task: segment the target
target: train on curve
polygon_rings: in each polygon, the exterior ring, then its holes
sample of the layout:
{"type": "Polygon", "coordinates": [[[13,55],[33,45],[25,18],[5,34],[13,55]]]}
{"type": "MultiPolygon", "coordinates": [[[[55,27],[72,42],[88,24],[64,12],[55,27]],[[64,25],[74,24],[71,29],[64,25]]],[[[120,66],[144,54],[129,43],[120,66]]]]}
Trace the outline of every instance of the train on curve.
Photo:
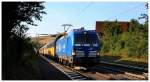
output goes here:
{"type": "Polygon", "coordinates": [[[41,54],[54,59],[54,60],[64,64],[67,65],[71,66],[76,65],[76,66],[80,65],[81,66],[87,65],[91,64],[90,65],[99,63],[100,59],[100,55],[99,51],[101,46],[100,45],[99,39],[97,34],[95,30],[86,30],[83,28],[79,29],[75,29],[70,32],[67,33],[63,35],[58,36],[55,40],[47,44],[41,48],[40,49],[39,51],[40,53],[41,54]]]}

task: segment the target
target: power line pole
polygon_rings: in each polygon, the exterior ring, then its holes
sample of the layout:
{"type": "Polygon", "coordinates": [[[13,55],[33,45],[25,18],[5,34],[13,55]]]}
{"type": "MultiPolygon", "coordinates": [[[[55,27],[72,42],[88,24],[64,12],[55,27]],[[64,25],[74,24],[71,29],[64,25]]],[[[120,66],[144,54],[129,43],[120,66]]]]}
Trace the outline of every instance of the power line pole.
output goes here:
{"type": "Polygon", "coordinates": [[[64,24],[62,25],[64,28],[64,32],[67,32],[71,26],[74,26],[70,24],[64,24]],[[67,27],[69,28],[66,28],[67,27]]]}

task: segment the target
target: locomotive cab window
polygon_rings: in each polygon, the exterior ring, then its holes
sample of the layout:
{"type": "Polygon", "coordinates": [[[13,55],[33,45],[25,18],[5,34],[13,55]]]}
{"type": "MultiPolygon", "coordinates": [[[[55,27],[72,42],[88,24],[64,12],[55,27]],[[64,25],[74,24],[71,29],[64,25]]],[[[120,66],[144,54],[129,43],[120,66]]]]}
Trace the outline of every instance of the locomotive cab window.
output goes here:
{"type": "Polygon", "coordinates": [[[75,43],[78,44],[94,44],[98,42],[98,39],[96,35],[94,34],[75,34],[75,43]]]}

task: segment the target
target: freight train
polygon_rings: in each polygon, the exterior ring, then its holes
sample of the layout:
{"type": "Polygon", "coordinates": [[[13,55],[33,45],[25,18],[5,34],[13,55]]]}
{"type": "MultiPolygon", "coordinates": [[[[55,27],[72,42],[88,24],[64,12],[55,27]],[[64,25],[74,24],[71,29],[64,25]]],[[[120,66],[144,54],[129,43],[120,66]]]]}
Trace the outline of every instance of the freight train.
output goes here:
{"type": "Polygon", "coordinates": [[[54,59],[54,60],[69,66],[80,65],[85,66],[83,65],[95,64],[99,63],[100,59],[100,55],[99,51],[101,46],[100,45],[99,39],[97,34],[95,30],[86,30],[82,28],[83,29],[75,29],[68,33],[67,34],[58,36],[55,40],[47,44],[40,49],[39,52],[44,55],[48,57],[50,57],[54,59]]]}

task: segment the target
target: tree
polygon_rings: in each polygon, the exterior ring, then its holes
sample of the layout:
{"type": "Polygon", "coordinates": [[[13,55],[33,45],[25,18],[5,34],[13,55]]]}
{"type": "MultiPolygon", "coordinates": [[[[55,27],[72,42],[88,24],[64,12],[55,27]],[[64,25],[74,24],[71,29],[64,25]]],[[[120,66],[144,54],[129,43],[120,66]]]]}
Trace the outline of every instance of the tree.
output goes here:
{"type": "Polygon", "coordinates": [[[44,10],[43,12],[44,7],[42,3],[43,2],[2,2],[2,30],[3,40],[6,40],[2,42],[4,42],[9,39],[11,35],[15,33],[16,34],[20,36],[28,30],[28,28],[26,24],[33,25],[37,25],[35,24],[34,24],[34,20],[40,20],[40,22],[42,18],[41,14],[45,14],[44,10]]]}
{"type": "MultiPolygon", "coordinates": [[[[17,79],[17,76],[15,76],[16,68],[20,66],[25,66],[21,63],[25,63],[23,62],[26,58],[29,59],[29,56],[30,56],[32,56],[34,52],[33,48],[34,48],[33,44],[29,41],[31,41],[25,34],[28,29],[29,29],[28,25],[34,25],[34,26],[38,25],[33,22],[36,20],[37,20],[41,21],[42,17],[42,14],[47,14],[42,10],[44,9],[43,2],[2,2],[2,44],[3,42],[2,49],[2,65],[3,73],[2,71],[3,77],[1,78],[6,79],[17,79]],[[29,55],[28,57],[25,58],[26,55],[27,54],[29,55]]],[[[27,62],[26,60],[25,62],[27,62]]]]}
{"type": "MultiPolygon", "coordinates": [[[[140,19],[145,19],[146,21],[144,22],[148,22],[148,14],[144,13],[143,12],[139,18],[140,19]]],[[[149,6],[148,8],[148,3],[146,3],[145,6],[148,11],[149,6]]]]}
{"type": "Polygon", "coordinates": [[[104,36],[102,36],[102,44],[103,42],[102,50],[101,52],[105,53],[109,53],[111,55],[118,55],[122,56],[126,55],[130,57],[144,57],[144,55],[146,59],[148,52],[148,27],[147,23],[143,24],[140,24],[137,19],[132,19],[130,22],[129,28],[125,31],[122,32],[118,23],[116,22],[118,21],[111,23],[109,23],[109,22],[105,24],[104,32],[104,36]]]}
{"type": "Polygon", "coordinates": [[[120,26],[117,21],[117,20],[114,22],[107,22],[106,20],[104,31],[104,36],[102,38],[102,44],[103,44],[102,48],[102,52],[107,52],[114,53],[116,48],[116,44],[118,40],[119,35],[121,32],[120,26]]]}
{"type": "MultiPolygon", "coordinates": [[[[138,18],[141,19],[145,19],[145,22],[141,24],[140,22],[139,24],[139,20],[135,19],[131,19],[129,23],[130,23],[128,29],[125,31],[121,31],[120,28],[119,24],[118,24],[116,20],[116,22],[112,22],[112,23],[106,21],[105,27],[104,30],[104,36],[103,34],[101,41],[102,39],[102,46],[101,50],[102,54],[106,54],[106,53],[110,55],[115,55],[123,57],[121,58],[127,57],[144,58],[144,60],[148,60],[148,15],[144,13],[145,14],[140,14],[142,15],[138,18]]],[[[148,9],[148,3],[144,6],[146,6],[146,9],[148,9]]]]}

